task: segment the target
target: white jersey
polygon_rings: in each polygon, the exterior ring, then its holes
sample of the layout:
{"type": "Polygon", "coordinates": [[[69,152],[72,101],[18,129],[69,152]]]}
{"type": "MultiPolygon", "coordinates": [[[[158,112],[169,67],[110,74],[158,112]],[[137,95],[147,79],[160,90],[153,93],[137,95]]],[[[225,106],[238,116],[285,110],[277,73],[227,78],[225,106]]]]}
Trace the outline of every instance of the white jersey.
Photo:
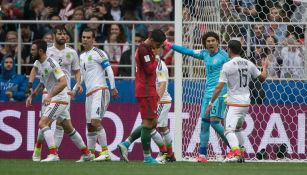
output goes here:
{"type": "Polygon", "coordinates": [[[103,87],[108,87],[106,82],[105,73],[104,69],[103,69],[102,65],[106,60],[108,63],[108,58],[105,52],[95,47],[94,46],[91,50],[83,52],[80,56],[80,59],[81,73],[86,86],[86,93],[88,93],[98,88],[103,87]]]}
{"type": "Polygon", "coordinates": [[[160,100],[161,102],[165,102],[168,101],[166,102],[172,101],[172,99],[169,93],[168,92],[168,82],[169,78],[168,69],[164,61],[160,60],[158,65],[156,69],[156,76],[157,74],[156,83],[156,88],[158,89],[160,85],[161,82],[166,82],[166,88],[164,93],[160,100]]]}
{"type": "Polygon", "coordinates": [[[232,104],[249,105],[250,103],[250,98],[249,83],[251,80],[251,78],[257,78],[261,73],[253,63],[248,60],[244,59],[240,57],[234,57],[228,62],[224,64],[221,73],[220,77],[219,82],[223,82],[227,84],[228,88],[228,91],[227,104],[232,104]]]}
{"type": "MultiPolygon", "coordinates": [[[[37,59],[34,63],[34,66],[38,68],[38,71],[41,76],[40,78],[40,82],[44,84],[45,88],[46,88],[48,93],[52,92],[51,91],[58,82],[59,79],[65,75],[61,69],[61,68],[57,62],[51,58],[47,57],[47,59],[42,63],[40,63],[37,59]]],[[[69,99],[67,93],[68,90],[66,86],[63,91],[62,91],[51,99],[51,101],[69,101],[69,99]]]]}
{"type": "Polygon", "coordinates": [[[61,50],[57,49],[54,45],[52,46],[47,48],[47,56],[55,60],[60,66],[62,70],[65,74],[67,82],[67,86],[70,91],[71,88],[71,72],[80,69],[78,55],[76,51],[70,47],[69,46],[65,46],[65,48],[61,50]]]}

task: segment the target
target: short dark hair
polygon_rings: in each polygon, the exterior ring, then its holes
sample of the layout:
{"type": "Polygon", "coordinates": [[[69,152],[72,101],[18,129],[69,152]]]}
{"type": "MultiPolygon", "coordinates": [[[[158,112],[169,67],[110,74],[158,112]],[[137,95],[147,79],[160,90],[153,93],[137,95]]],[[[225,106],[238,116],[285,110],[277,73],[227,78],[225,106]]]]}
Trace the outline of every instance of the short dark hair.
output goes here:
{"type": "Polygon", "coordinates": [[[210,31],[210,32],[205,33],[202,38],[202,43],[205,48],[206,48],[206,41],[208,37],[213,37],[219,42],[217,43],[221,42],[219,40],[219,35],[217,33],[213,32],[210,31]]]}
{"type": "Polygon", "coordinates": [[[166,40],[166,36],[164,32],[162,30],[158,29],[154,29],[151,33],[149,37],[151,38],[156,42],[162,43],[163,42],[166,40]]]}
{"type": "Polygon", "coordinates": [[[95,38],[95,32],[90,28],[85,28],[82,32],[82,33],[85,32],[91,32],[92,33],[92,37],[95,38]]]}
{"type": "Polygon", "coordinates": [[[53,30],[53,34],[56,34],[58,30],[59,31],[65,31],[65,33],[68,33],[64,25],[56,25],[53,30]]]}
{"type": "Polygon", "coordinates": [[[36,44],[34,45],[36,45],[38,50],[41,49],[45,52],[43,53],[46,53],[47,47],[47,42],[45,42],[45,41],[41,39],[36,39],[38,40],[33,41],[32,45],[36,44]]]}
{"type": "Polygon", "coordinates": [[[234,40],[230,40],[228,43],[228,47],[233,54],[240,55],[242,52],[242,46],[240,42],[241,41],[234,40]]]}

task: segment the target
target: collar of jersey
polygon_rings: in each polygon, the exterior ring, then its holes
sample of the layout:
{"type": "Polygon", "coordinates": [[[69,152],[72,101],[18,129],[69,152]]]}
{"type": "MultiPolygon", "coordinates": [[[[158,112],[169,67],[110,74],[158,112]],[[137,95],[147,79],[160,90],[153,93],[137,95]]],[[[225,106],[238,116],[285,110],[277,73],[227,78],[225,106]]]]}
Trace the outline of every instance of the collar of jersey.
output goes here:
{"type": "Polygon", "coordinates": [[[218,51],[212,54],[210,53],[211,58],[212,57],[216,55],[216,53],[217,55],[220,50],[220,48],[217,50],[218,51]]]}

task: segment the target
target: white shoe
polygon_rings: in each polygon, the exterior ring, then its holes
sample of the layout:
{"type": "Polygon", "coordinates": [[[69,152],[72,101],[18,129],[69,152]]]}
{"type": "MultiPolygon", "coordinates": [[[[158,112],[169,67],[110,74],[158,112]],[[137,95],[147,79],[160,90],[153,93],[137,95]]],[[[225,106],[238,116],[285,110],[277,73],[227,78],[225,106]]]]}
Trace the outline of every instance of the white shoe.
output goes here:
{"type": "Polygon", "coordinates": [[[111,158],[108,152],[108,150],[101,152],[99,156],[96,158],[92,160],[94,161],[111,161],[111,158]]]}
{"type": "Polygon", "coordinates": [[[89,155],[84,155],[86,154],[81,155],[80,159],[77,161],[75,162],[81,162],[92,161],[95,157],[95,155],[90,153],[89,155]]]}
{"type": "Polygon", "coordinates": [[[38,162],[41,161],[41,149],[39,149],[35,147],[32,155],[32,159],[34,162],[38,162]]]}
{"type": "Polygon", "coordinates": [[[129,162],[128,155],[128,149],[124,144],[124,142],[121,143],[117,145],[117,146],[120,152],[121,157],[125,160],[123,161],[129,162]]]}
{"type": "Polygon", "coordinates": [[[60,160],[58,155],[50,154],[49,154],[46,159],[41,160],[41,162],[48,162],[59,161],[60,160]]]}
{"type": "Polygon", "coordinates": [[[156,158],[156,160],[161,162],[164,163],[166,162],[166,157],[167,155],[161,152],[160,151],[156,158]]]}
{"type": "Polygon", "coordinates": [[[223,161],[224,163],[231,162],[238,162],[239,161],[239,157],[238,156],[234,156],[232,157],[226,157],[223,161]]]}

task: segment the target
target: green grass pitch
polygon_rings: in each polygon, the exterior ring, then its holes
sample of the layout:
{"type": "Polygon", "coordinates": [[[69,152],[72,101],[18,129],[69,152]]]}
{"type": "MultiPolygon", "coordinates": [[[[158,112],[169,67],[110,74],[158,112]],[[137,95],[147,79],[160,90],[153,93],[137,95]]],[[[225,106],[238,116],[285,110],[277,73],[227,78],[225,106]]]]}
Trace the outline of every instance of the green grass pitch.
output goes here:
{"type": "Polygon", "coordinates": [[[37,162],[33,162],[30,160],[4,159],[0,159],[0,174],[3,175],[73,175],[212,175],[216,174],[239,175],[292,175],[304,175],[307,171],[307,163],[246,163],[242,164],[236,163],[209,163],[205,164],[186,162],[182,162],[170,163],[162,165],[147,165],[139,161],[132,161],[128,163],[115,161],[113,162],[97,162],[75,163],[74,161],[62,160],[59,162],[43,163],[37,162]]]}

